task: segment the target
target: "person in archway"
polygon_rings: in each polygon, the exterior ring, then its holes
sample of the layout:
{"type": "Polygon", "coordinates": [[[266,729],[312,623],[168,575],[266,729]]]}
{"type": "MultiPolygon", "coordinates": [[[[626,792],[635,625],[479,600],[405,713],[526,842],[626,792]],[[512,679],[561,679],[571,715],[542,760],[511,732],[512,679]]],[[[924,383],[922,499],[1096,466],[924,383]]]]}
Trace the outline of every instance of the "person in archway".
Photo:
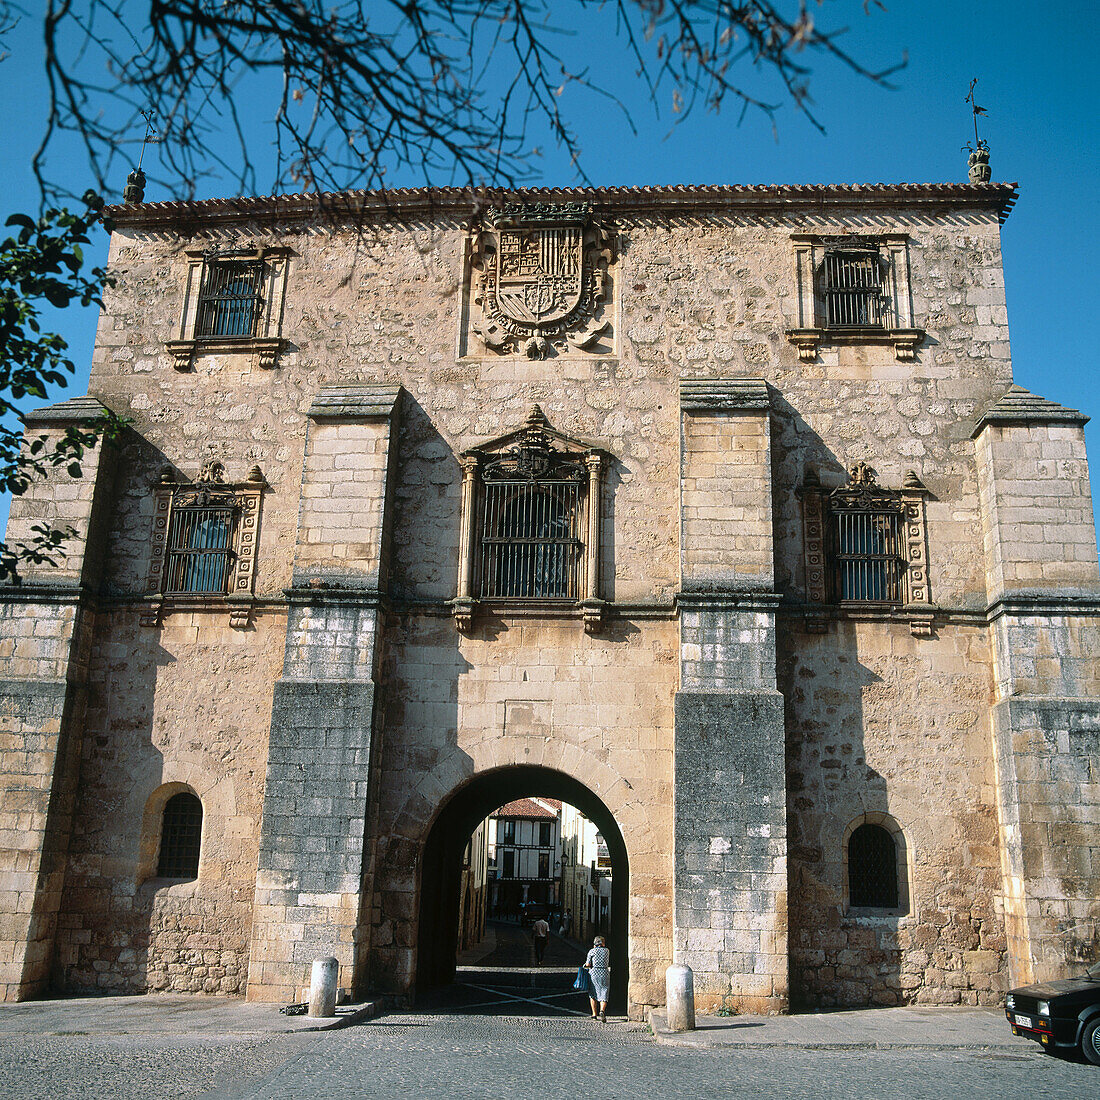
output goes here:
{"type": "Polygon", "coordinates": [[[549,924],[545,917],[540,917],[534,922],[533,929],[534,947],[537,966],[541,966],[548,942],[549,930],[549,924]]]}
{"type": "Polygon", "coordinates": [[[590,1000],[592,1018],[606,1022],[606,1008],[609,997],[610,977],[610,954],[603,936],[595,936],[593,947],[589,950],[584,967],[589,973],[592,990],[590,1000]]]}

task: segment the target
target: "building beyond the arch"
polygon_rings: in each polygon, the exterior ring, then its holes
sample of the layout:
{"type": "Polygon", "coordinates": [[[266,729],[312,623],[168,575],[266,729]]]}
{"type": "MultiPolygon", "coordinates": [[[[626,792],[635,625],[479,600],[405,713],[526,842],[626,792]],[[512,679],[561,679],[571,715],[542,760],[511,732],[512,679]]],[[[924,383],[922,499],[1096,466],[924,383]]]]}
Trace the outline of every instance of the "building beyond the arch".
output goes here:
{"type": "Polygon", "coordinates": [[[518,765],[569,778],[614,819],[629,866],[626,996],[633,1015],[662,1002],[666,966],[691,965],[700,1008],[781,1011],[792,1005],[993,1003],[1009,984],[1068,974],[1100,952],[1100,580],[1081,413],[1013,385],[999,234],[1017,192],[1008,184],[493,190],[440,189],[118,206],[88,395],[28,414],[27,435],[55,436],[105,406],[130,419],[121,444],[90,453],[79,481],[60,470],[13,502],[7,537],[18,542],[43,520],[74,528],[66,557],[0,592],[0,988],[7,1000],[64,990],[192,990],[296,1000],[315,956],[336,955],[343,986],[406,997],[417,987],[424,847],[444,805],[473,780],[518,765]],[[155,850],[168,834],[177,854],[161,863],[155,850]]]}

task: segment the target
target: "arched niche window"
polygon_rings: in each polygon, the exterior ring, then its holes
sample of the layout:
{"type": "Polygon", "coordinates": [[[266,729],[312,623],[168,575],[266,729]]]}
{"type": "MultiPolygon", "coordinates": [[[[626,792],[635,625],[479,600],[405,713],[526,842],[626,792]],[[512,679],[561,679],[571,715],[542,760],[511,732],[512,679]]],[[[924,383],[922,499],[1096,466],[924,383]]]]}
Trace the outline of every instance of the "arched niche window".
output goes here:
{"type": "Polygon", "coordinates": [[[196,795],[188,791],[182,791],[170,797],[164,805],[162,813],[160,842],[157,867],[158,878],[195,879],[198,875],[203,815],[202,804],[196,795]]]}
{"type": "Polygon", "coordinates": [[[482,602],[507,608],[515,606],[574,607],[582,612],[587,632],[599,630],[605,606],[599,595],[599,563],[602,451],[553,430],[537,405],[532,407],[523,428],[463,455],[462,520],[458,590],[452,605],[459,630],[471,629],[475,608],[482,602]]]}
{"type": "Polygon", "coordinates": [[[876,910],[899,914],[907,912],[909,907],[907,854],[904,836],[898,824],[884,814],[867,814],[849,826],[845,846],[847,909],[852,910],[876,910]]]}

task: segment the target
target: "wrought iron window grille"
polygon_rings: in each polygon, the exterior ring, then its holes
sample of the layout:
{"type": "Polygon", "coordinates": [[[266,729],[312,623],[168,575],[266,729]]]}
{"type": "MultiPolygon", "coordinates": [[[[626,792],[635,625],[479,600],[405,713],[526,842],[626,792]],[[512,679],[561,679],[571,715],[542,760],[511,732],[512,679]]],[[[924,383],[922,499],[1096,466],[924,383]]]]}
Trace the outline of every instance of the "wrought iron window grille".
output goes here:
{"type": "Polygon", "coordinates": [[[233,337],[250,338],[254,336],[263,305],[264,264],[257,260],[233,260],[213,258],[208,260],[199,299],[196,332],[197,337],[233,337]]]}
{"type": "Polygon", "coordinates": [[[571,440],[551,428],[539,408],[534,405],[523,428],[463,456],[462,535],[458,593],[452,605],[459,630],[470,630],[477,602],[547,608],[576,607],[583,613],[586,631],[599,630],[605,605],[599,598],[599,508],[603,454],[589,444],[571,440]]]}
{"type": "Polygon", "coordinates": [[[848,873],[849,907],[856,908],[898,909],[900,904],[897,849],[894,838],[886,828],[873,824],[863,824],[854,830],[848,841],[848,873]]]}
{"type": "Polygon", "coordinates": [[[227,483],[222,463],[210,460],[193,483],[175,483],[167,470],[156,487],[150,563],[145,592],[153,600],[142,616],[142,625],[156,626],[166,604],[215,603],[229,607],[231,626],[246,627],[250,620],[253,599],[260,503],[265,481],[259,467],[253,467],[245,482],[227,483]]]}
{"type": "MultiPolygon", "coordinates": [[[[925,504],[926,489],[910,470],[900,491],[880,487],[874,470],[861,461],[849,469],[849,484],[827,491],[812,471],[808,473],[802,491],[807,600],[812,605],[832,604],[854,610],[905,609],[913,634],[930,634],[933,611],[928,581],[927,544],[925,504]]],[[[825,628],[821,613],[810,610],[806,616],[811,630],[818,632],[825,628]]]]}
{"type": "Polygon", "coordinates": [[[181,792],[172,796],[165,804],[162,817],[161,839],[157,873],[159,877],[185,879],[194,879],[198,877],[203,813],[201,802],[197,796],[188,792],[181,792]]]}
{"type": "Polygon", "coordinates": [[[884,265],[877,249],[860,248],[827,249],[819,274],[823,326],[829,329],[848,328],[883,328],[888,326],[888,302],[884,293],[885,275],[884,265]]]}

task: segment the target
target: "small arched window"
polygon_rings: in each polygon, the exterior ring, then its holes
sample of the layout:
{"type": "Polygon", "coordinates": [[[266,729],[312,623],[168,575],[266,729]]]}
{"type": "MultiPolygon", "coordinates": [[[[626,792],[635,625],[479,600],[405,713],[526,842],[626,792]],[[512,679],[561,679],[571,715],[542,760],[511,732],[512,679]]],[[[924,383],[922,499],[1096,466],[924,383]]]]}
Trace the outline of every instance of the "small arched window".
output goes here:
{"type": "Polygon", "coordinates": [[[199,798],[190,792],[180,792],[168,799],[163,809],[161,837],[157,873],[159,877],[183,879],[196,879],[198,874],[203,811],[199,798]]]}
{"type": "Polygon", "coordinates": [[[896,909],[900,906],[897,849],[893,835],[881,825],[864,823],[853,831],[848,842],[848,870],[849,906],[855,908],[877,908],[896,909]]]}

